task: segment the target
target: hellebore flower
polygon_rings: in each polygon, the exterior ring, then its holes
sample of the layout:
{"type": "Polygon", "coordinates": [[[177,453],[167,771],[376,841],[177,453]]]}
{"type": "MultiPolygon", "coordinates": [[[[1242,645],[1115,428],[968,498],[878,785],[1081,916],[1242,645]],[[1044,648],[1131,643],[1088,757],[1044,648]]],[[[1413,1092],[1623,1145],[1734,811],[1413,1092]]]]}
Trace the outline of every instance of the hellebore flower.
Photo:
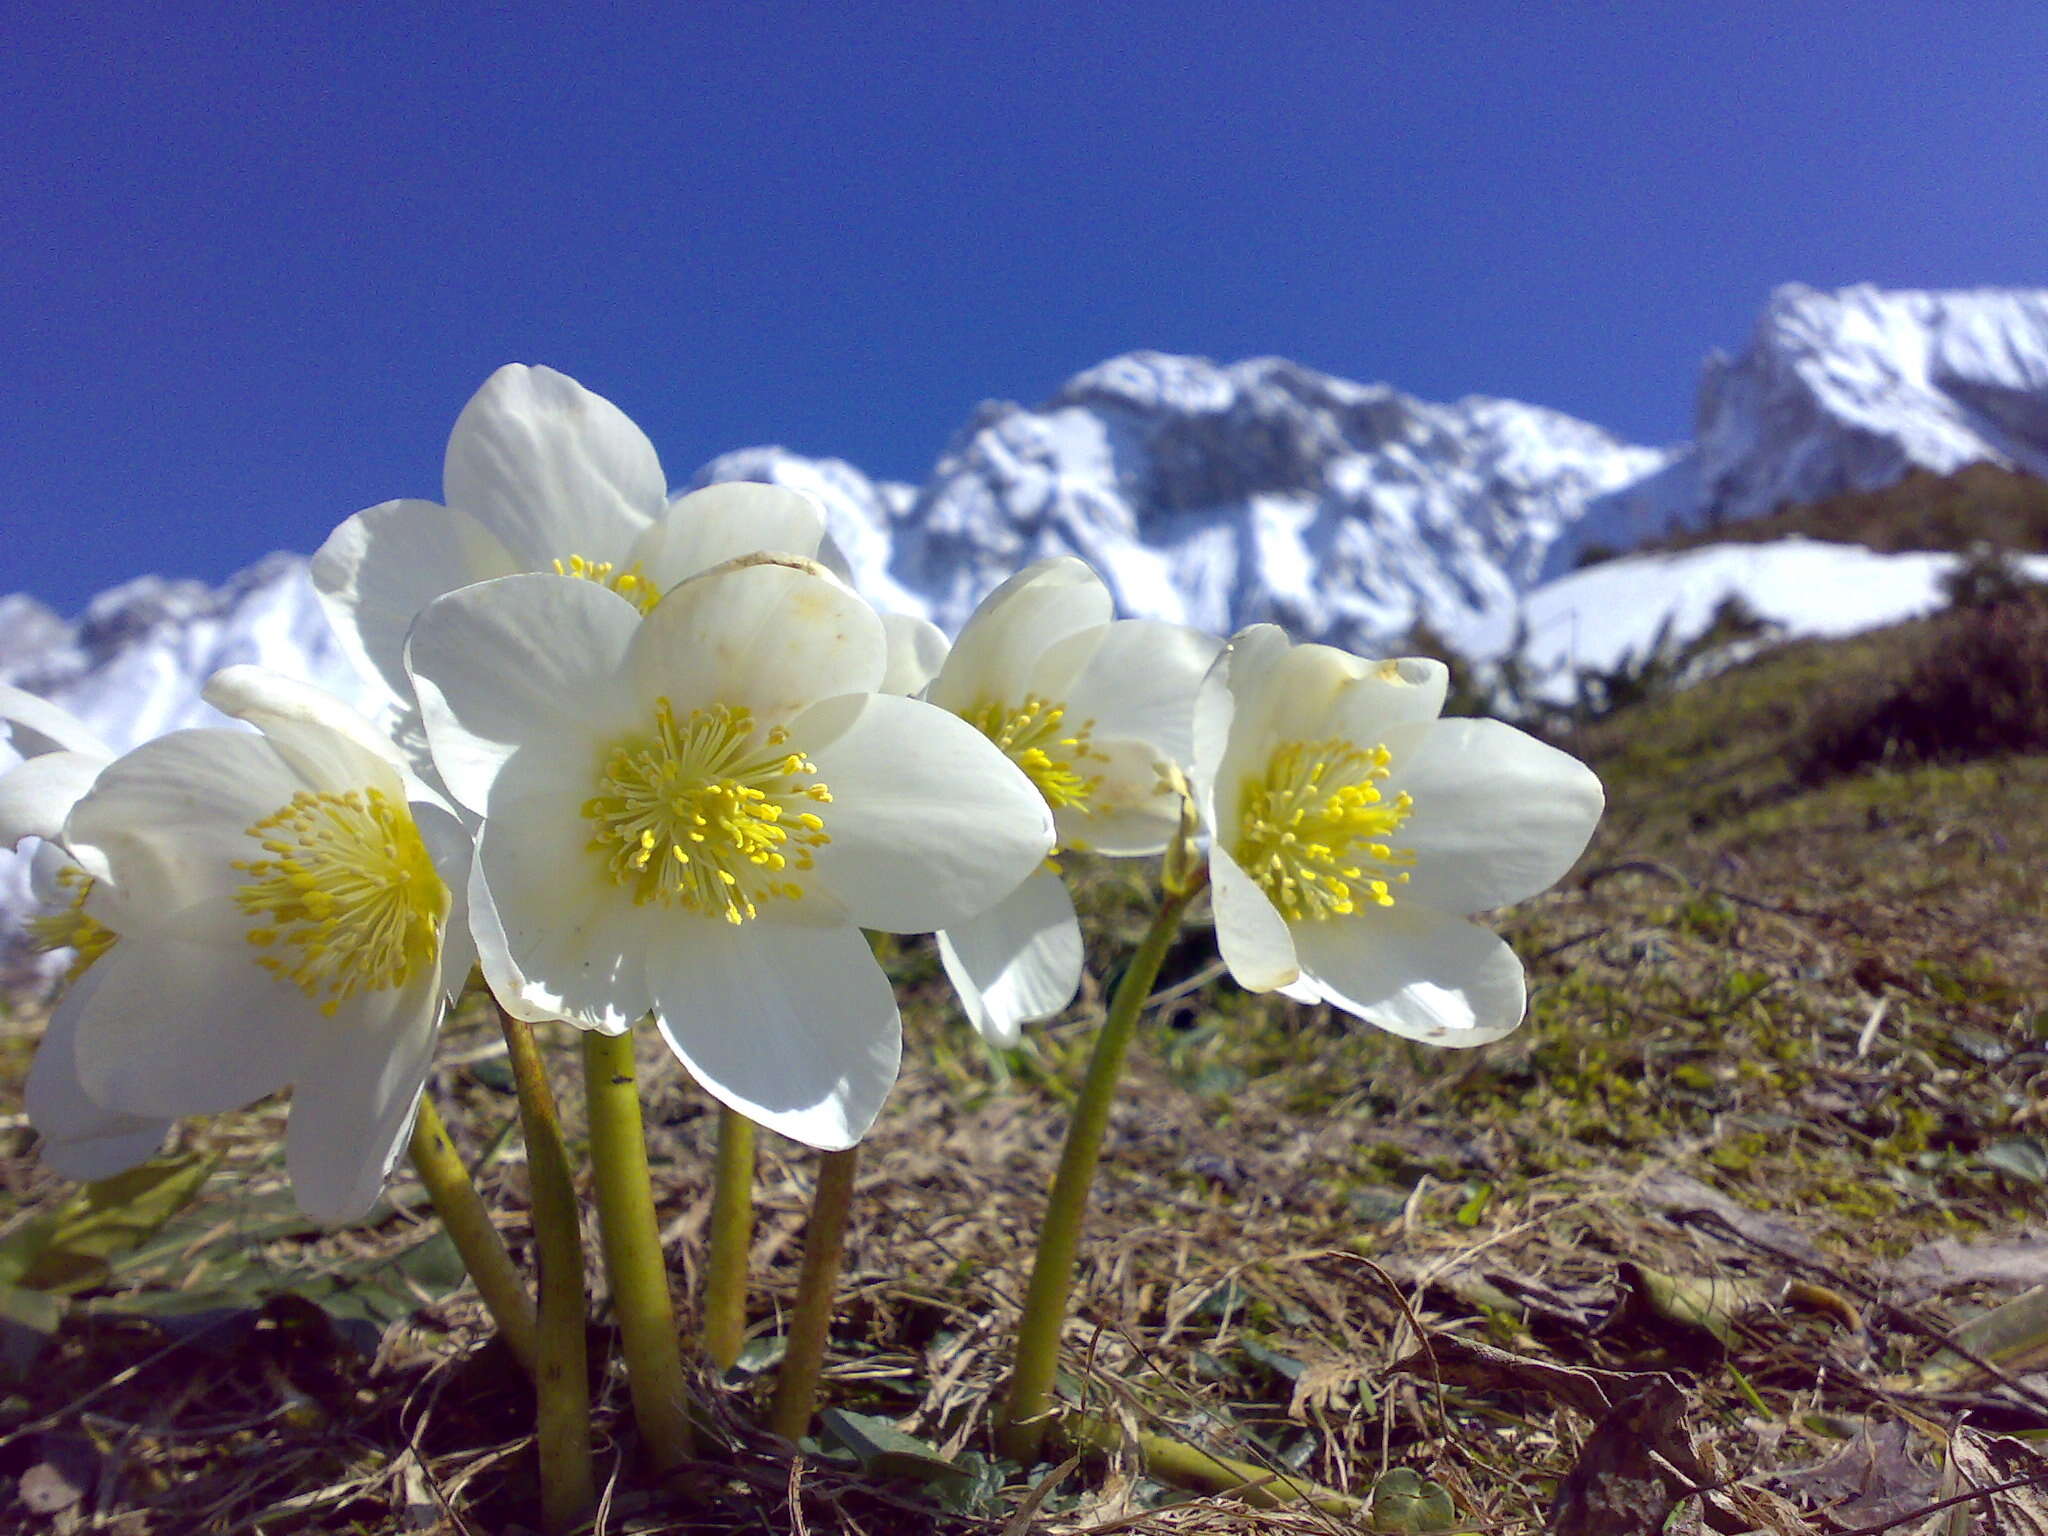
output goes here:
{"type": "Polygon", "coordinates": [[[85,1181],[106,1177],[147,1160],[159,1150],[171,1121],[110,1111],[88,1099],[78,1083],[73,1039],[84,995],[75,984],[115,940],[113,929],[84,909],[95,884],[57,843],[70,810],[115,755],[84,723],[52,703],[17,689],[0,685],[0,719],[11,724],[13,741],[26,760],[0,771],[0,846],[13,847],[30,836],[41,841],[30,860],[31,892],[42,911],[27,923],[31,942],[42,950],[73,950],[67,989],[47,1022],[23,1093],[32,1123],[42,1139],[41,1160],[60,1174],[85,1181]]]}
{"type": "MultiPolygon", "coordinates": [[[[1178,830],[1181,795],[1176,774],[1191,758],[1193,699],[1222,641],[1185,627],[1149,620],[1113,621],[1113,599],[1099,576],[1080,560],[1062,556],[1033,564],[1003,583],[978,605],[923,697],[963,717],[992,740],[1038,788],[1053,816],[1060,847],[1131,857],[1159,853],[1178,830]]],[[[1056,867],[1048,863],[992,908],[939,934],[941,959],[972,1022],[993,1044],[1015,1045],[1023,1022],[1050,1017],[1068,1005],[1079,986],[1082,939],[1070,896],[1056,867]]]]}
{"type": "Polygon", "coordinates": [[[618,1034],[650,1010],[668,1045],[717,1100],[763,1125],[828,1151],[853,1145],[870,1126],[898,1072],[901,1033],[894,994],[860,930],[931,931],[987,907],[1014,888],[1050,851],[1052,822],[1032,783],[966,723],[923,702],[875,691],[884,680],[886,645],[879,616],[821,568],[793,557],[754,554],[675,586],[644,619],[634,605],[593,583],[515,575],[442,597],[418,619],[408,653],[436,766],[456,799],[482,818],[471,904],[485,972],[508,1012],[618,1034]]]}
{"type": "MultiPolygon", "coordinates": [[[[79,911],[117,936],[74,982],[59,1012],[69,1017],[41,1095],[31,1079],[30,1118],[60,1122],[79,1108],[64,1097],[74,1085],[86,1103],[124,1116],[159,1117],[228,1110],[291,1084],[287,1165],[299,1206],[322,1222],[345,1222],[368,1211],[409,1131],[443,1008],[444,942],[454,891],[463,888],[469,846],[456,818],[403,773],[396,750],[330,694],[250,666],[215,674],[204,696],[258,730],[187,729],[148,742],[105,766],[70,811],[56,839],[90,880],[79,911]]],[[[446,975],[459,986],[470,953],[457,925],[446,975]]]]}
{"type": "Polygon", "coordinates": [[[782,487],[738,482],[714,485],[669,501],[656,451],[641,430],[612,403],[552,369],[514,364],[496,370],[464,408],[451,433],[444,460],[445,505],[411,498],[384,502],[345,519],[312,558],[311,577],[344,648],[366,677],[381,680],[401,714],[413,704],[403,659],[405,637],[417,614],[439,595],[483,580],[524,571],[561,573],[604,585],[645,611],[673,583],[737,555],[765,548],[810,557],[825,534],[822,518],[810,501],[782,487]]]}
{"type": "Polygon", "coordinates": [[[1330,1004],[1396,1034],[1435,1045],[1468,1046],[1498,1039],[1518,1026],[1526,1006],[1523,967],[1509,946],[1466,916],[1532,896],[1562,877],[1583,850],[1604,807],[1600,781],[1578,760],[1496,720],[1439,720],[1448,678],[1442,663],[1418,659],[1371,661],[1322,645],[1292,645],[1276,626],[1258,624],[1237,634],[1202,684],[1196,712],[1193,784],[1211,841],[1211,889],[1219,947],[1234,977],[1247,988],[1330,1004]]]}

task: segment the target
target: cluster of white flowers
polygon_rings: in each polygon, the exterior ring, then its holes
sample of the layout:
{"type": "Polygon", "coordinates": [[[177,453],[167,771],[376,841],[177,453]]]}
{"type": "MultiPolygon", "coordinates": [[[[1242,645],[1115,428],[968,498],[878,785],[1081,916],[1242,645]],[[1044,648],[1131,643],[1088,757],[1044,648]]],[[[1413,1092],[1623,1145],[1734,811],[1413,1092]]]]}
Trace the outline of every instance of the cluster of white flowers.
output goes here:
{"type": "Polygon", "coordinates": [[[28,1086],[29,1112],[60,1170],[99,1177],[153,1153],[170,1117],[224,1110],[291,1085],[290,1172],[302,1206],[332,1222],[366,1211],[406,1137],[443,1014],[473,965],[509,1014],[617,1034],[647,1017],[709,1094],[762,1124],[822,1149],[849,1147],[873,1124],[900,1065],[898,1006],[861,930],[934,934],[969,1018],[998,1045],[1069,1005],[1082,972],[1082,936],[1057,862],[1061,850],[1157,855],[1195,826],[1208,858],[1218,945],[1238,983],[1344,1009],[1388,1030],[1437,1044],[1480,1044],[1515,1028],[1525,1008],[1521,965],[1471,914],[1528,896],[1560,877],[1583,849],[1603,805],[1598,780],[1578,761],[1496,721],[1439,721],[1446,672],[1434,661],[1370,661],[1255,625],[1227,642],[1162,622],[1117,619],[1103,581],[1073,558],[1035,563],[989,595],[950,648],[929,624],[875,611],[818,560],[825,530],[815,506],[775,486],[726,484],[670,500],[653,446],[618,409],[560,373],[512,365],[493,375],[458,418],[445,457],[445,503],[388,501],[344,521],[314,558],[313,575],[342,641],[384,703],[376,726],[318,690],[245,667],[218,674],[206,697],[255,728],[179,731],[118,757],[43,700],[0,692],[23,763],[0,777],[0,843],[37,838],[42,937],[77,954],[28,1086]]]}

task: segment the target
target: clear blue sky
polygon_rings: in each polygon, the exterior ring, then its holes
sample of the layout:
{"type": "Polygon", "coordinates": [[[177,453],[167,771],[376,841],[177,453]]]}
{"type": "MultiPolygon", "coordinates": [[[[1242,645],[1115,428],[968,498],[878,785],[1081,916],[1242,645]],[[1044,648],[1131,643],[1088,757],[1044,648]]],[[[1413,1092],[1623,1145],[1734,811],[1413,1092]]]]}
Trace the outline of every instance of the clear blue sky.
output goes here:
{"type": "Polygon", "coordinates": [[[12,0],[0,63],[0,583],[74,612],[93,592],[147,570],[217,579],[274,547],[310,550],[343,515],[391,496],[438,496],[445,433],[473,388],[502,361],[550,363],[614,399],[649,431],[674,482],[720,451],[764,441],[851,459],[874,474],[917,480],[981,398],[1042,399],[1080,368],[1137,346],[1234,357],[1272,353],[1437,400],[1490,392],[1566,409],[1642,442],[1685,438],[1700,356],[1740,345],[1771,286],[2048,284],[2048,5],[2015,3],[1382,3],[889,3],[415,6],[53,5],[12,0]]]}

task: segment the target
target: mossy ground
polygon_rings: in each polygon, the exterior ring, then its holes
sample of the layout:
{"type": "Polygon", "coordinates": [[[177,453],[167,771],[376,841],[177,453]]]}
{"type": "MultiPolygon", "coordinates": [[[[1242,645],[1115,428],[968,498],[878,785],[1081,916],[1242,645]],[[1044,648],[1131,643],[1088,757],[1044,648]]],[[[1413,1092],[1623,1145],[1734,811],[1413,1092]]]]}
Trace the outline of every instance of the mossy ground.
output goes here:
{"type": "MultiPolygon", "coordinates": [[[[1682,1426],[1735,1529],[1828,1530],[1813,1488],[1773,1480],[1889,1423],[1935,1443],[1958,1411],[1995,1430],[2048,1427],[2026,1386],[1932,1377],[1942,1331],[2013,1290],[1986,1272],[1918,1282],[1928,1257],[2038,1238],[2048,1206],[2048,976],[2039,872],[2048,866],[2048,756],[2012,756],[1811,781],[1801,747],[1824,702],[1896,675],[1915,638],[1898,632],[1783,649],[1687,692],[1604,719],[1565,743],[1601,770],[1612,807],[1593,848],[1556,891],[1494,918],[1528,963],[1533,1003],[1524,1029],[1483,1052],[1439,1053],[1229,983],[1198,925],[1171,957],[1112,1125],[1068,1346],[1072,1393],[1111,1419],[1381,1498],[1373,1529],[1539,1531],[1594,1427],[1583,1406],[1498,1369],[1438,1383],[1387,1369],[1421,1342],[1486,1344],[1560,1367],[1669,1372],[1683,1398],[1682,1426]]],[[[177,1146],[223,1159],[198,1200],[145,1249],[78,1283],[55,1343],[16,1371],[0,1411],[0,1473],[71,1461],[79,1494],[53,1514],[11,1506],[23,1528],[127,1531],[505,1530],[531,1516],[529,1402],[398,1185],[398,1212],[376,1228],[321,1236],[293,1223],[279,1195],[278,1105],[182,1130],[177,1146]]],[[[1032,1471],[993,1463],[987,1428],[1040,1204],[1102,1000],[1098,988],[1007,1059],[988,1054],[952,1010],[927,940],[881,943],[906,1003],[906,1074],[864,1157],[827,1401],[897,1422],[965,1470],[937,1486],[809,1456],[795,1469],[746,1426],[770,1376],[702,1383],[720,1432],[699,1474],[663,1491],[639,1475],[617,1372],[602,1374],[596,1429],[613,1486],[601,1528],[626,1531],[1352,1530],[1334,1518],[1168,1493],[1131,1454],[1083,1462],[1027,1516],[1032,1471]]],[[[454,1023],[434,1086],[517,1253],[529,1235],[509,1084],[490,1024],[475,1010],[454,1023]]],[[[665,1233],[685,1308],[693,1303],[714,1119],[704,1098],[648,1047],[648,1106],[665,1233]]],[[[762,1156],[752,1318],[765,1347],[793,1291],[812,1157],[779,1143],[762,1156]]],[[[1096,971],[1114,968],[1146,921],[1143,867],[1075,864],[1096,971]]],[[[18,1128],[0,1171],[9,1235],[68,1197],[18,1128]]],[[[18,1082],[39,1016],[20,1005],[0,1065],[18,1082]]]]}

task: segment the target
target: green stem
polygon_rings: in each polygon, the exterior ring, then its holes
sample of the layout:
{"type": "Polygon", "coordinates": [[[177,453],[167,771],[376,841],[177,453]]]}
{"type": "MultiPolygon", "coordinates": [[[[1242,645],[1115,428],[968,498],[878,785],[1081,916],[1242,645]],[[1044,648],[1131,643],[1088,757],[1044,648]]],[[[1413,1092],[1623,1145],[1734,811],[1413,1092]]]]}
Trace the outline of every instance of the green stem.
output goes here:
{"type": "Polygon", "coordinates": [[[1166,891],[1151,926],[1130,959],[1100,1029],[1070,1125],[1043,1222],[1020,1323],[1010,1387],[998,1420],[998,1443],[1003,1454],[1028,1467],[1037,1461],[1047,1427],[1059,1347],[1089,1194],[1118,1081],[1139,1014],[1186,909],[1203,882],[1195,879],[1185,889],[1166,891]]]}
{"type": "Polygon", "coordinates": [[[665,1473],[687,1462],[693,1454],[680,1349],[661,1251],[646,1153],[631,1033],[612,1035],[582,1031],[592,1165],[613,1311],[618,1324],[636,1421],[657,1468],[665,1473]]]}
{"type": "Polygon", "coordinates": [[[722,1105],[716,1143],[714,1185],[703,1309],[703,1348],[720,1372],[729,1370],[737,1360],[745,1332],[748,1266],[753,1230],[753,1188],[755,1169],[755,1125],[747,1116],[722,1105]]]}
{"type": "Polygon", "coordinates": [[[595,1500],[586,1345],[586,1305],[580,1208],[564,1142],[557,1103],[530,1025],[499,1012],[514,1075],[527,1150],[532,1210],[539,1266],[537,1435],[544,1528],[551,1534],[567,1531],[595,1500]]]}
{"type": "Polygon", "coordinates": [[[797,1294],[769,1420],[770,1431],[795,1442],[809,1425],[826,1352],[859,1155],[857,1147],[822,1154],[808,1223],[797,1294]]]}
{"type": "Polygon", "coordinates": [[[410,1141],[410,1156],[440,1218],[508,1348],[530,1376],[538,1370],[537,1325],[534,1303],[485,1207],[430,1095],[422,1094],[410,1141]]]}
{"type": "MultiPolygon", "coordinates": [[[[1219,1456],[1158,1434],[1140,1433],[1134,1437],[1147,1473],[1158,1481],[1172,1486],[1232,1495],[1258,1508],[1278,1508],[1303,1502],[1327,1514],[1355,1520],[1367,1511],[1367,1500],[1247,1461],[1219,1456]]],[[[1124,1432],[1115,1424],[1076,1412],[1060,1413],[1051,1428],[1053,1439],[1077,1452],[1112,1454],[1123,1448],[1124,1432]]]]}

